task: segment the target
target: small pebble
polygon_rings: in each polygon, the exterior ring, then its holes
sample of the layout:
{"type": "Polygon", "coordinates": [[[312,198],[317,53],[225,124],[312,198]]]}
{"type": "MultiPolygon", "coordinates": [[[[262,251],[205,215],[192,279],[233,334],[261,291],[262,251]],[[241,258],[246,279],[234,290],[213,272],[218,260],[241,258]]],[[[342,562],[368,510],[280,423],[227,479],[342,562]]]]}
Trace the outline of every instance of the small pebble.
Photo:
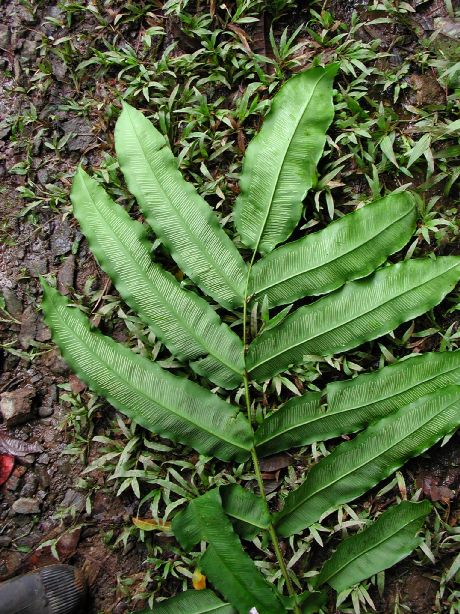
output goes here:
{"type": "Polygon", "coordinates": [[[48,464],[50,460],[49,455],[48,453],[43,453],[38,456],[37,461],[38,464],[46,465],[48,464]]]}
{"type": "Polygon", "coordinates": [[[52,415],[55,409],[51,406],[41,406],[38,410],[38,416],[42,418],[46,418],[52,415]]]}
{"type": "Polygon", "coordinates": [[[12,506],[13,511],[17,514],[34,514],[40,512],[40,505],[38,500],[34,498],[21,497],[14,502],[12,506]]]}
{"type": "Polygon", "coordinates": [[[8,536],[6,536],[0,535],[0,548],[8,547],[11,543],[12,542],[12,538],[8,536]]]}

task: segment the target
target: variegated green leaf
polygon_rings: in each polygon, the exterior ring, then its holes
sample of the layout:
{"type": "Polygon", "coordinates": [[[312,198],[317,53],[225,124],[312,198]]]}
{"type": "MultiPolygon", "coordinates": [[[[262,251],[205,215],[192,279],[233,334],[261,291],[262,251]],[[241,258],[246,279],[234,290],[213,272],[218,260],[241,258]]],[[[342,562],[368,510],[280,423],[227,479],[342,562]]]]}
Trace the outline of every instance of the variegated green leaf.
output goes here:
{"type": "Polygon", "coordinates": [[[346,433],[351,433],[393,412],[402,406],[410,403],[423,396],[452,384],[460,384],[460,350],[452,352],[442,352],[421,354],[395,363],[372,373],[359,375],[355,379],[329,383],[326,390],[328,405],[328,421],[323,421],[322,435],[320,439],[326,439],[346,433]]]}
{"type": "Polygon", "coordinates": [[[255,438],[258,454],[262,456],[355,432],[429,393],[441,389],[450,384],[460,384],[460,350],[452,352],[442,352],[422,354],[400,361],[373,373],[360,375],[350,380],[332,382],[326,387],[328,405],[326,410],[320,404],[321,393],[310,393],[291,399],[270,415],[256,431],[255,438]]]}

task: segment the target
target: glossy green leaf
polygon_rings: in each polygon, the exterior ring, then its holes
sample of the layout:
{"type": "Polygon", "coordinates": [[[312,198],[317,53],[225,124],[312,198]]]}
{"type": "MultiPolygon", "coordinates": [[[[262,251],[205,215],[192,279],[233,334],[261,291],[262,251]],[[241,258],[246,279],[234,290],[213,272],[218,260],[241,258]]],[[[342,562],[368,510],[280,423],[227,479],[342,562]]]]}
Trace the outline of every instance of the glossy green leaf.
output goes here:
{"type": "Polygon", "coordinates": [[[431,509],[431,504],[427,501],[417,503],[405,501],[392,507],[385,512],[372,524],[361,532],[341,542],[335,552],[325,564],[316,580],[316,587],[328,582],[338,593],[394,565],[410,554],[422,541],[417,535],[431,509]]]}
{"type": "Polygon", "coordinates": [[[69,302],[54,289],[43,282],[44,292],[43,309],[47,323],[53,334],[53,339],[70,367],[93,391],[107,399],[112,405],[149,430],[175,441],[191,446],[203,454],[226,460],[246,460],[252,444],[252,430],[247,420],[238,410],[207,390],[184,378],[172,375],[151,361],[133,352],[128,348],[97,331],[92,330],[88,318],[79,310],[69,306],[69,302]]]}
{"type": "Polygon", "coordinates": [[[123,208],[112,201],[104,190],[80,168],[74,178],[71,196],[74,213],[101,268],[109,275],[118,291],[127,303],[154,331],[159,338],[177,358],[183,361],[197,360],[191,365],[199,373],[224,388],[235,388],[241,381],[244,367],[242,343],[235,333],[227,326],[221,322],[217,314],[205,300],[183,289],[175,277],[151,260],[152,245],[147,238],[146,228],[131,218],[123,208]],[[208,355],[202,360],[195,359],[208,355]]]}
{"type": "Polygon", "coordinates": [[[251,540],[262,531],[268,529],[270,522],[270,516],[266,507],[261,497],[236,484],[220,487],[220,492],[223,508],[226,514],[230,517],[234,530],[244,539],[251,540]]]}
{"type": "Polygon", "coordinates": [[[370,277],[362,280],[347,283],[343,288],[311,304],[302,307],[284,319],[280,325],[260,335],[250,345],[247,360],[247,367],[252,378],[258,381],[267,380],[292,365],[302,363],[305,354],[328,355],[346,351],[392,331],[404,322],[426,312],[440,302],[455,285],[460,277],[460,257],[446,256],[435,260],[427,259],[410,260],[383,268],[370,277]]]}
{"type": "Polygon", "coordinates": [[[234,217],[236,227],[246,245],[265,254],[290,236],[301,217],[303,199],[316,180],[316,166],[321,156],[326,138],[326,132],[333,118],[332,84],[337,68],[335,64],[325,68],[319,67],[300,73],[287,81],[273,100],[270,112],[265,119],[261,130],[250,143],[245,154],[240,182],[241,191],[236,203],[234,217]]]}
{"type": "Polygon", "coordinates": [[[258,455],[264,456],[297,447],[355,432],[395,411],[401,407],[450,384],[460,384],[460,350],[452,352],[442,352],[422,354],[396,363],[370,374],[362,374],[351,380],[329,383],[326,389],[328,405],[327,410],[321,407],[320,402],[321,393],[310,393],[291,399],[266,419],[254,434],[258,455]]]}
{"type": "Polygon", "coordinates": [[[208,545],[206,551],[200,560],[200,568],[210,581],[241,614],[247,614],[251,608],[256,608],[259,614],[281,614],[285,610],[276,591],[265,579],[243,548],[230,522],[223,509],[219,489],[214,489],[189,503],[188,507],[174,518],[172,524],[173,532],[183,548],[189,550],[201,541],[206,541],[208,545]]]}
{"type": "Polygon", "coordinates": [[[368,424],[393,412],[399,408],[450,384],[460,384],[460,350],[452,352],[442,352],[421,354],[395,363],[373,373],[360,375],[350,380],[329,383],[326,389],[330,420],[330,426],[323,430],[324,439],[356,431],[368,424]]]}
{"type": "Polygon", "coordinates": [[[185,181],[177,167],[177,163],[164,137],[141,112],[124,103],[123,110],[116,124],[115,141],[118,159],[129,189],[135,196],[148,222],[179,266],[204,292],[227,308],[242,305],[246,280],[246,266],[235,246],[220,225],[217,218],[212,210],[191,184],[185,181]]]}
{"type": "Polygon", "coordinates": [[[141,614],[232,614],[236,614],[236,610],[230,604],[225,603],[210,590],[204,590],[200,591],[192,590],[187,590],[154,606],[153,610],[144,610],[141,614]]]}
{"type": "Polygon", "coordinates": [[[436,443],[441,438],[456,428],[460,423],[460,386],[449,386],[422,398],[375,423],[359,434],[352,440],[339,445],[331,454],[320,461],[311,469],[302,485],[287,496],[284,507],[276,519],[276,529],[280,535],[285,536],[300,532],[315,522],[324,514],[358,497],[395,471],[410,458],[420,454],[436,443]]]}
{"type": "Polygon", "coordinates": [[[287,304],[307,296],[324,294],[338,288],[348,281],[360,278],[369,274],[385,261],[388,256],[401,249],[410,238],[415,228],[416,220],[416,211],[413,196],[408,192],[391,194],[337,220],[321,231],[307,235],[301,239],[281,246],[252,266],[250,281],[250,293],[260,300],[267,295],[270,307],[287,304]]]}
{"type": "Polygon", "coordinates": [[[321,422],[326,414],[320,406],[321,393],[308,393],[302,396],[291,399],[267,418],[257,430],[255,434],[256,451],[261,457],[304,445],[319,440],[316,436],[317,428],[321,433],[321,422]]]}

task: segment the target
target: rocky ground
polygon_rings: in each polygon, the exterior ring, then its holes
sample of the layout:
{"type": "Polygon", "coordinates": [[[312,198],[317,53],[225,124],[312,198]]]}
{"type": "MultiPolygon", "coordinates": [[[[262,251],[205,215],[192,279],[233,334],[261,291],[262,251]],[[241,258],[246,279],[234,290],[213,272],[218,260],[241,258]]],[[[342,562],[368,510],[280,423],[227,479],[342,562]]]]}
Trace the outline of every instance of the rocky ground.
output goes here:
{"type": "MultiPolygon", "coordinates": [[[[86,612],[119,614],[133,609],[133,595],[141,596],[162,578],[155,570],[178,559],[170,548],[160,564],[141,540],[132,538],[131,517],[137,513],[138,500],[131,495],[115,496],[117,489],[102,468],[91,471],[90,482],[84,468],[99,457],[101,446],[91,444],[92,436],[105,434],[105,427],[115,419],[113,411],[99,406],[61,359],[40,314],[40,275],[55,273],[60,291],[68,294],[70,288],[85,299],[87,307],[95,314],[112,287],[97,266],[70,212],[68,195],[72,173],[82,157],[110,174],[112,111],[111,105],[119,89],[127,86],[119,81],[120,66],[108,67],[102,77],[91,64],[76,73],[79,62],[94,56],[88,51],[99,46],[97,27],[101,24],[96,11],[63,10],[64,3],[3,0],[0,30],[0,221],[0,288],[3,294],[0,315],[0,411],[5,429],[0,430],[0,450],[11,444],[17,460],[10,476],[0,488],[0,581],[57,559],[83,567],[91,581],[91,602],[86,612]]],[[[139,12],[112,8],[110,2],[100,9],[107,22],[100,32],[115,45],[126,41],[136,50],[145,31],[161,21],[168,33],[166,42],[176,41],[181,52],[193,53],[195,40],[177,30],[176,20],[161,13],[161,3],[139,3],[139,12]],[[118,28],[117,14],[125,16],[118,28]]],[[[414,461],[405,475],[431,498],[454,510],[460,490],[459,437],[455,436],[434,458],[414,461]]],[[[402,612],[399,604],[418,614],[434,611],[439,582],[435,566],[419,572],[414,564],[406,563],[386,577],[389,590],[379,606],[381,612],[402,612]]],[[[411,90],[412,103],[418,105],[444,99],[444,91],[434,77],[414,74],[404,81],[411,90]]],[[[447,19],[446,28],[454,28],[442,1],[423,3],[418,28],[433,27],[433,19],[447,19]]],[[[340,19],[351,19],[350,2],[329,3],[340,19]]],[[[379,25],[369,25],[366,36],[371,41],[379,25]]],[[[115,326],[114,335],[121,340],[127,334],[115,326]]],[[[176,577],[171,579],[171,591],[181,583],[176,577]]],[[[123,433],[113,431],[115,440],[123,442],[123,433]]],[[[455,510],[449,517],[452,527],[457,523],[455,510]]],[[[160,536],[157,543],[168,542],[168,536],[160,536]]]]}
{"type": "Polygon", "coordinates": [[[125,612],[127,607],[123,599],[124,591],[118,579],[142,576],[145,549],[134,541],[117,550],[111,548],[109,534],[130,522],[134,507],[104,491],[104,477],[92,476],[101,487],[92,500],[91,511],[86,511],[86,493],[77,487],[85,463],[66,453],[71,437],[68,428],[69,405],[62,401],[59,385],[70,381],[74,392],[82,391],[81,383],[71,377],[67,367],[50,343],[50,333],[44,324],[38,307],[40,294],[38,276],[50,272],[56,273],[62,292],[73,286],[81,293],[89,278],[94,290],[106,282],[86,249],[80,246],[81,236],[74,221],[56,208],[42,210],[31,218],[20,214],[24,206],[20,191],[32,177],[38,198],[47,197],[57,176],[64,203],[69,182],[65,175],[74,168],[83,154],[97,142],[90,122],[71,113],[58,111],[60,101],[73,90],[66,78],[65,64],[56,59],[51,62],[50,84],[30,92],[31,78],[40,65],[43,39],[63,32],[46,19],[62,19],[63,15],[57,4],[49,3],[30,10],[17,1],[3,4],[0,31],[0,48],[2,52],[0,83],[0,175],[2,183],[0,209],[0,287],[3,293],[6,318],[0,319],[0,336],[6,347],[0,354],[0,410],[8,435],[41,448],[41,452],[17,457],[12,474],[0,490],[0,580],[56,560],[68,561],[86,569],[91,582],[91,604],[87,612],[125,612]],[[65,150],[52,152],[44,146],[45,135],[66,137],[65,150]],[[17,148],[17,137],[26,140],[27,174],[11,174],[11,168],[24,161],[24,147],[17,148]],[[31,130],[17,126],[31,110],[36,120],[31,130]]]}

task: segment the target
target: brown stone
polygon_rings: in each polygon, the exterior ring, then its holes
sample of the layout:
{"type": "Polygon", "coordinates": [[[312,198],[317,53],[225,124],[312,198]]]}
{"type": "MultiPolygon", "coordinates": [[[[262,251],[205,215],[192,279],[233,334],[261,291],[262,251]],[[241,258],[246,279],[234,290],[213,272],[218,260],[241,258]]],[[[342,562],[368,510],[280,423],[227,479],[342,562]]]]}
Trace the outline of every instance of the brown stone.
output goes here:
{"type": "Polygon", "coordinates": [[[33,416],[32,402],[36,394],[35,389],[31,386],[25,386],[24,388],[20,388],[9,392],[5,392],[0,395],[0,412],[7,427],[23,423],[32,418],[33,416]]]}

